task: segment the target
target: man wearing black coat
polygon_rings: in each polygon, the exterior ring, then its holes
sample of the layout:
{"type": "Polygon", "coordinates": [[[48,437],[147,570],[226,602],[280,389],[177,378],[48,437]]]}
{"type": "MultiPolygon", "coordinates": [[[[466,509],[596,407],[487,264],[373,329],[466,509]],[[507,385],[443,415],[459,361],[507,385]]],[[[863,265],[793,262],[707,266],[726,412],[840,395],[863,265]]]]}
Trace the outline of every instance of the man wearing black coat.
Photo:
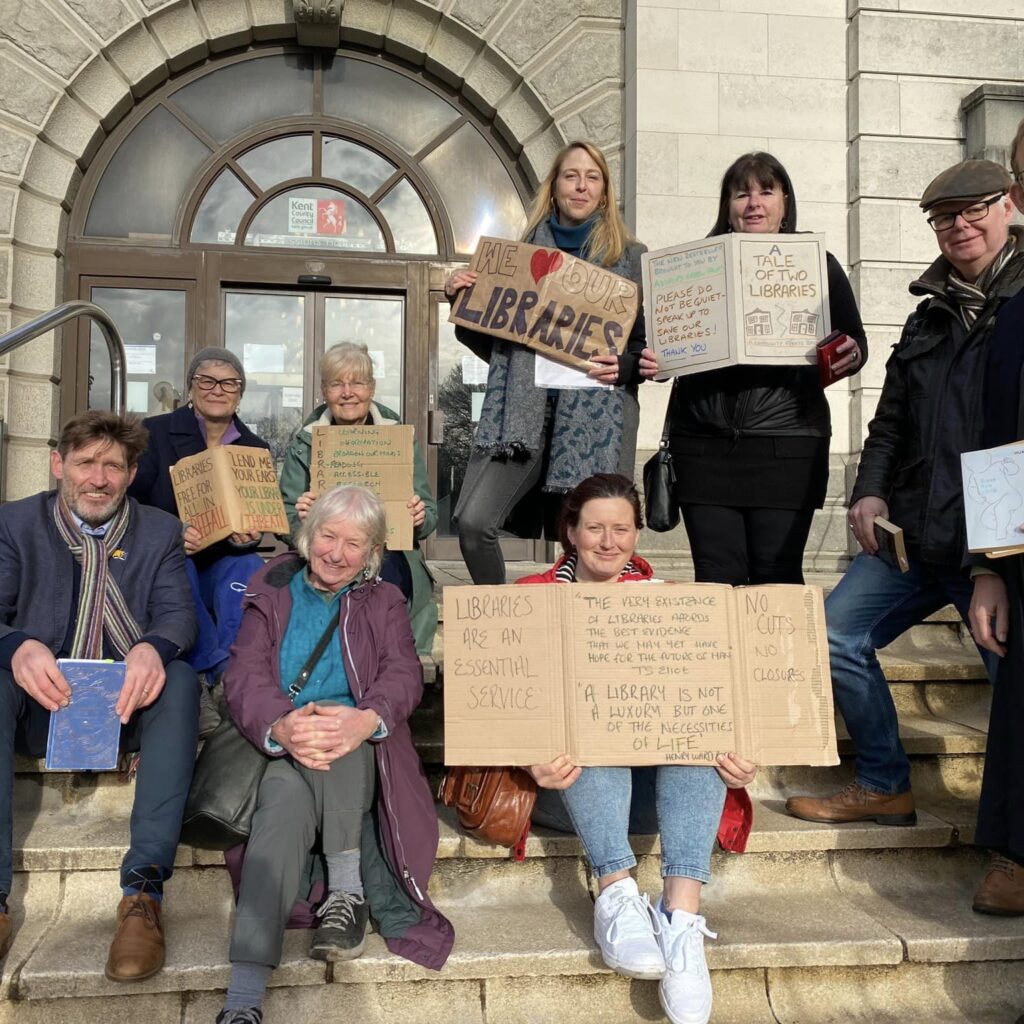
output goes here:
{"type": "Polygon", "coordinates": [[[1010,227],[1014,207],[1007,196],[1012,182],[1005,169],[990,161],[968,160],[946,170],[930,183],[920,201],[942,254],[909,289],[925,298],[909,318],[887,363],[884,386],[864,446],[849,513],[849,525],[862,549],[825,604],[834,696],[856,750],[856,779],[842,791],[827,798],[795,797],[787,801],[787,811],[803,819],[830,823],[870,820],[883,824],[906,825],[917,822],[908,760],[900,740],[896,708],[875,652],[949,602],[967,619],[973,586],[963,564],[966,539],[959,454],[981,447],[982,381],[997,315],[1024,287],[1024,230],[1010,227]],[[906,573],[880,555],[873,524],[880,515],[904,530],[910,568],[906,573]]]}

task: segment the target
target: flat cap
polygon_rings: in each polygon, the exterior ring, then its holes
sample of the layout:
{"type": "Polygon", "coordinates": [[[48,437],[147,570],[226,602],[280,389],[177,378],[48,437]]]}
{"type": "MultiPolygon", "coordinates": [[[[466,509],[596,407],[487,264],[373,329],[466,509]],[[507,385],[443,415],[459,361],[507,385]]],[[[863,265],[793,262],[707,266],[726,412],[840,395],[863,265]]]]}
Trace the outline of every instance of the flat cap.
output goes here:
{"type": "Polygon", "coordinates": [[[970,159],[952,166],[935,177],[926,188],[920,201],[920,207],[925,210],[940,202],[961,199],[966,200],[983,198],[998,192],[1008,192],[1013,182],[1008,172],[998,164],[990,160],[970,159]]]}

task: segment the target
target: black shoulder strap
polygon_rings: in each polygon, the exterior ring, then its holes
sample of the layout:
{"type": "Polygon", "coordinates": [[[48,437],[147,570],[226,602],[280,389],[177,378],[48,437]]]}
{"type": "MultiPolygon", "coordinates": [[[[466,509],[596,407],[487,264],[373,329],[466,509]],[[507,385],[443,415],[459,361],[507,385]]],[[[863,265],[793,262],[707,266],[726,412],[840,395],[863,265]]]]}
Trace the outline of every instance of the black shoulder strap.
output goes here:
{"type": "Polygon", "coordinates": [[[304,664],[297,677],[288,690],[289,697],[294,701],[295,697],[302,691],[316,665],[322,656],[332,637],[339,627],[339,620],[332,619],[321,637],[312,653],[304,664]]]}

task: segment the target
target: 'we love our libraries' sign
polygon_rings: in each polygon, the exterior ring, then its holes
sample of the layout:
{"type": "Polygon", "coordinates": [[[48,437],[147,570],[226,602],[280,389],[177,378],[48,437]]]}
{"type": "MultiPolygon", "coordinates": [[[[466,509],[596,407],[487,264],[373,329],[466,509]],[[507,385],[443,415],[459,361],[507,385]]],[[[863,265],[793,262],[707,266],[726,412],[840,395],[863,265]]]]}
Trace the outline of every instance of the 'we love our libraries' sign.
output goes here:
{"type": "Polygon", "coordinates": [[[449,317],[450,322],[525,345],[550,358],[575,367],[589,369],[593,356],[622,353],[640,305],[639,286],[605,269],[560,251],[519,242],[483,237],[468,268],[478,273],[476,284],[459,292],[449,317]]]}

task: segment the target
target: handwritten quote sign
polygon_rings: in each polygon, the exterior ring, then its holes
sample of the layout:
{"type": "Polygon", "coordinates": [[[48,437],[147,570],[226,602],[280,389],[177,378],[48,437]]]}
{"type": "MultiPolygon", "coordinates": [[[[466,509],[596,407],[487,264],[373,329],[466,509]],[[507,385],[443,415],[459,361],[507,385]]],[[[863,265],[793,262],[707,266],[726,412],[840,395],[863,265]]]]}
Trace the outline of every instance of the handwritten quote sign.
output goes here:
{"type": "Polygon", "coordinates": [[[199,530],[201,541],[197,550],[203,549],[235,532],[269,532],[287,534],[289,528],[271,455],[266,449],[228,444],[179,460],[170,470],[176,504],[182,521],[199,530]]]}
{"type": "Polygon", "coordinates": [[[312,428],[313,440],[310,468],[310,488],[317,496],[341,484],[364,486],[374,492],[384,503],[388,529],[387,546],[390,550],[411,550],[414,546],[412,519],[407,504],[414,494],[413,477],[413,427],[409,425],[387,426],[316,426],[312,428]]]}
{"type": "Polygon", "coordinates": [[[545,586],[445,587],[444,598],[445,692],[445,752],[448,765],[542,764],[565,752],[581,765],[712,764],[719,754],[733,751],[762,765],[838,764],[822,594],[820,588],[789,585],[736,588],[712,584],[639,584],[635,585],[556,584],[545,586]]]}
{"type": "Polygon", "coordinates": [[[452,308],[450,322],[530,347],[550,358],[581,369],[589,369],[593,356],[622,353],[639,309],[640,298],[638,285],[605,269],[556,249],[549,249],[519,242],[483,237],[468,268],[478,273],[476,284],[460,291],[452,308]]]}
{"type": "Polygon", "coordinates": [[[815,343],[830,332],[826,259],[823,235],[733,233],[652,252],[642,255],[645,294],[649,310],[648,340],[658,359],[660,379],[739,364],[815,364],[815,343]]]}

